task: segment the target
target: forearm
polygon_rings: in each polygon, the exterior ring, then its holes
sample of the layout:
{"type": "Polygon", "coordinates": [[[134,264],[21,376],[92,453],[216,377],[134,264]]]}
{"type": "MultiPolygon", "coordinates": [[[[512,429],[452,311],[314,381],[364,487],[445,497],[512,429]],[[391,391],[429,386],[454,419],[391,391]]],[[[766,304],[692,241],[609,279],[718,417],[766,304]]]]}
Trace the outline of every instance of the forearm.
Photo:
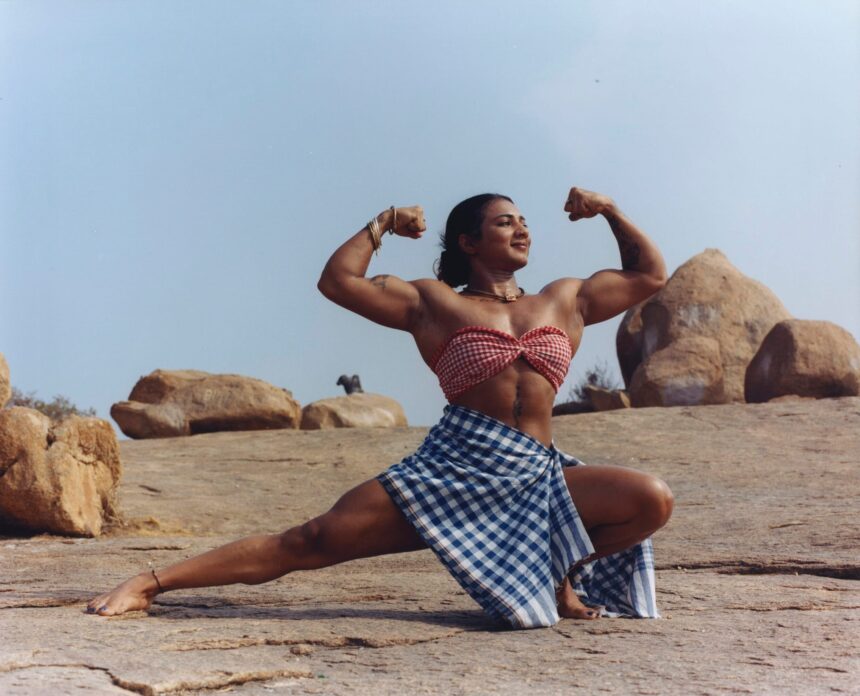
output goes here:
{"type": "Polygon", "coordinates": [[[621,256],[623,270],[640,272],[661,281],[665,281],[667,277],[665,262],[658,248],[647,235],[643,232],[612,203],[601,212],[607,221],[618,243],[621,256]]]}
{"type": "MultiPolygon", "coordinates": [[[[366,226],[339,247],[330,258],[323,270],[318,286],[323,293],[327,295],[327,289],[332,289],[354,278],[364,278],[373,254],[373,245],[370,233],[366,226]]],[[[387,231],[392,225],[391,210],[387,210],[377,216],[382,232],[387,231]]]]}

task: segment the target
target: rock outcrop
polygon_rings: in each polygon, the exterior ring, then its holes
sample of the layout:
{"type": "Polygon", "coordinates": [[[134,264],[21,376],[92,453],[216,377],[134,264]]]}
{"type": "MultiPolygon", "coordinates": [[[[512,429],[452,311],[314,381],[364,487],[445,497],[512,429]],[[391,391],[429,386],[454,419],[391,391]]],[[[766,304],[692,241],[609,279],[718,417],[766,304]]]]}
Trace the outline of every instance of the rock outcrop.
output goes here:
{"type": "Polygon", "coordinates": [[[789,395],[819,398],[860,395],[860,345],[848,331],[831,322],[794,319],[778,322],[767,335],[747,368],[745,382],[745,394],[747,402],[762,402],[789,395]]]}
{"type": "Polygon", "coordinates": [[[332,428],[370,427],[406,427],[408,424],[402,408],[396,400],[382,395],[367,393],[354,393],[349,395],[320,400],[307,405],[302,409],[301,428],[307,430],[314,430],[332,428]]]}
{"type": "Polygon", "coordinates": [[[0,352],[0,408],[6,405],[11,397],[11,391],[10,376],[8,364],[3,354],[0,352]]]}
{"type": "Polygon", "coordinates": [[[630,397],[625,390],[612,390],[587,384],[584,388],[585,394],[592,405],[595,411],[605,411],[631,407],[630,397]]]}
{"type": "Polygon", "coordinates": [[[288,390],[276,387],[258,379],[230,374],[219,375],[193,370],[164,371],[156,370],[138,381],[127,400],[114,404],[111,409],[111,416],[127,436],[137,439],[183,436],[201,433],[225,431],[297,428],[301,418],[301,407],[288,390]]]}
{"type": "Polygon", "coordinates": [[[36,531],[85,536],[99,536],[106,522],[115,516],[115,496],[121,473],[119,450],[113,428],[105,420],[73,416],[55,425],[48,417],[32,409],[16,407],[0,411],[0,525],[36,531]]]}
{"type": "Polygon", "coordinates": [[[728,402],[724,389],[724,375],[719,344],[715,339],[698,336],[686,336],[655,352],[636,369],[630,388],[631,402],[634,407],[691,405],[724,403],[728,402]]]}
{"type": "MultiPolygon", "coordinates": [[[[776,323],[791,317],[780,301],[764,284],[742,275],[718,249],[707,249],[681,265],[673,274],[664,288],[646,301],[628,310],[617,333],[616,342],[621,370],[634,405],[653,402],[655,391],[662,391],[661,405],[688,405],[698,389],[702,400],[694,403],[705,404],[744,400],[744,383],[746,368],[765,336],[776,323]],[[717,343],[722,377],[722,390],[717,389],[712,367],[706,369],[690,350],[689,343],[659,357],[654,356],[681,339],[709,338],[717,343]],[[678,380],[687,371],[697,375],[688,387],[677,388],[678,380]],[[687,359],[695,361],[685,367],[681,362],[673,368],[667,367],[670,360],[687,359]],[[661,363],[659,369],[648,369],[647,364],[653,358],[661,363]],[[709,376],[699,389],[692,383],[704,379],[703,368],[709,376]],[[638,388],[646,388],[650,395],[636,394],[638,388]],[[669,381],[661,385],[660,374],[664,374],[669,381]],[[647,374],[637,377],[637,370],[645,370],[647,374]]],[[[713,358],[713,350],[707,360],[713,358]]]]}

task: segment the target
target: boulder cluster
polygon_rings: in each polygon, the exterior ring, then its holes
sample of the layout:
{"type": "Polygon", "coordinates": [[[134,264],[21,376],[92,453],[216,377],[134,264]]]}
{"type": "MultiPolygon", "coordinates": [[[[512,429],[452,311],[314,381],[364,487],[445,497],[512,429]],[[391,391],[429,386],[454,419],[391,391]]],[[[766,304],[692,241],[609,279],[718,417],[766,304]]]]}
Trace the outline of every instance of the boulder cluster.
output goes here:
{"type": "Polygon", "coordinates": [[[57,423],[36,410],[22,407],[3,408],[10,398],[9,369],[4,357],[0,354],[0,530],[19,529],[26,532],[46,532],[83,536],[98,536],[117,515],[116,495],[121,473],[119,449],[114,430],[108,422],[97,418],[73,416],[57,423]]]}
{"type": "MultiPolygon", "coordinates": [[[[9,368],[4,356],[0,353],[0,532],[51,533],[90,537],[102,534],[118,518],[116,496],[121,474],[120,451],[114,429],[106,420],[73,415],[56,423],[37,410],[20,407],[4,408],[11,397],[9,368]]],[[[157,370],[139,379],[127,400],[112,405],[111,414],[124,434],[132,438],[164,438],[220,431],[298,428],[309,429],[352,427],[404,427],[408,424],[401,405],[389,397],[357,391],[344,396],[320,400],[302,408],[289,391],[262,381],[238,375],[218,375],[192,370],[157,370]]],[[[353,375],[351,386],[359,379],[353,375]]]]}
{"type": "Polygon", "coordinates": [[[136,439],[172,437],[222,431],[281,429],[301,428],[310,430],[345,427],[404,427],[408,425],[403,409],[397,401],[385,396],[357,391],[344,396],[323,399],[301,407],[290,391],[250,377],[226,374],[219,375],[193,370],[157,370],[138,380],[126,401],[115,403],[111,409],[111,415],[126,436],[136,439]]]}
{"type": "MultiPolygon", "coordinates": [[[[830,322],[794,319],[770,289],[738,271],[719,250],[709,249],[680,265],[661,291],[627,311],[616,334],[617,355],[630,403],[633,407],[715,404],[735,402],[763,402],[776,398],[816,398],[860,395],[860,346],[848,331],[830,322]]],[[[600,409],[599,401],[592,399],[594,407],[600,409]]]]}

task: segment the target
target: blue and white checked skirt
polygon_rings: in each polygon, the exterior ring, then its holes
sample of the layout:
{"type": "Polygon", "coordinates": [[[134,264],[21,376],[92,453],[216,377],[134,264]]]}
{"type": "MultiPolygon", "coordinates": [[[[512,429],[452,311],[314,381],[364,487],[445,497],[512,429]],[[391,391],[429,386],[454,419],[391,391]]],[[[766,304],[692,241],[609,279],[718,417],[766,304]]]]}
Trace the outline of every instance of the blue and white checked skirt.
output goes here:
{"type": "Polygon", "coordinates": [[[555,592],[568,574],[574,589],[586,604],[604,607],[604,614],[657,618],[654,586],[653,553],[650,539],[612,556],[589,560],[595,551],[566,487],[561,467],[584,463],[502,422],[470,409],[448,405],[440,422],[432,428],[417,451],[379,475],[378,480],[464,590],[491,616],[518,628],[547,627],[559,622],[555,592]]]}

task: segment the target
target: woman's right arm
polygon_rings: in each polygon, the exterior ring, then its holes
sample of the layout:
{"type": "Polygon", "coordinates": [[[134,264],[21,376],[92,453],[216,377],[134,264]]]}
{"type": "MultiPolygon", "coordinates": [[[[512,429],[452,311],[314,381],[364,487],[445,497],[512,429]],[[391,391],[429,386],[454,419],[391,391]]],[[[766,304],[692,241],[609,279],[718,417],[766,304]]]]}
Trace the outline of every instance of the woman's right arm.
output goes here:
{"type": "MultiPolygon", "coordinates": [[[[337,249],[326,264],[318,284],[319,290],[330,300],[377,323],[410,332],[421,309],[421,298],[416,286],[392,275],[379,275],[369,278],[365,277],[373,252],[373,246],[370,233],[366,226],[337,249]]],[[[419,239],[426,229],[423,212],[420,206],[396,209],[396,225],[395,234],[419,239]]],[[[383,232],[390,230],[394,223],[394,213],[390,208],[376,217],[383,232]]]]}

